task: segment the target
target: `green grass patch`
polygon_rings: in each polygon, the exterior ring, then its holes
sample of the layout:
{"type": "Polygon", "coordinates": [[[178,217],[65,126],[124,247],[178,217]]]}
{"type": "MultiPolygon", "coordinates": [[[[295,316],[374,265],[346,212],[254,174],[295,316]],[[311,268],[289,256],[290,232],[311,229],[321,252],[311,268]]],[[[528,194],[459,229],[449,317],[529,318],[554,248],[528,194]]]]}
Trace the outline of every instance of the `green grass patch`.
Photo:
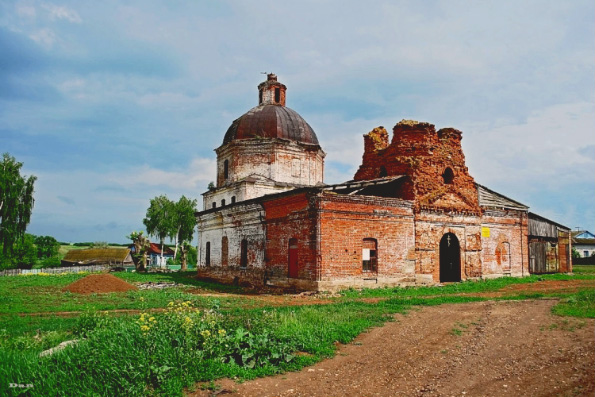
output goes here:
{"type": "Polygon", "coordinates": [[[595,277],[595,265],[573,265],[573,270],[574,274],[579,275],[594,275],[595,277]]]}
{"type": "MultiPolygon", "coordinates": [[[[33,384],[27,395],[182,395],[184,389],[200,381],[209,382],[221,377],[248,379],[298,369],[334,354],[338,344],[348,343],[365,330],[392,320],[395,313],[403,313],[414,307],[480,301],[488,298],[460,295],[464,293],[496,291],[512,284],[531,283],[543,280],[594,279],[595,274],[577,272],[577,276],[548,275],[457,283],[440,287],[388,288],[376,290],[346,291],[342,297],[330,299],[327,305],[262,307],[262,302],[240,293],[240,289],[196,280],[193,272],[159,274],[119,273],[115,275],[129,282],[176,282],[179,286],[160,290],[147,290],[113,294],[80,295],[61,292],[63,287],[85,275],[3,277],[0,283],[0,379],[8,380],[0,385],[0,395],[16,395],[23,390],[8,389],[8,383],[33,384]],[[79,343],[49,357],[38,357],[41,351],[70,339],[81,339],[79,343]],[[188,292],[197,289],[231,293],[223,296],[200,296],[188,292]],[[142,314],[103,314],[102,310],[131,309],[140,310],[142,314]],[[50,314],[55,311],[80,311],[80,316],[60,318],[50,314]],[[21,312],[48,312],[43,316],[17,316],[21,312]],[[375,303],[360,300],[368,297],[384,298],[375,303]]],[[[580,317],[595,317],[595,292],[590,290],[577,293],[552,293],[547,296],[559,296],[564,299],[553,310],[556,314],[580,317]]],[[[540,298],[544,293],[519,293],[513,296],[497,298],[503,300],[540,298]]],[[[469,324],[455,323],[451,334],[459,336],[465,332],[469,324]]]]}
{"type": "Polygon", "coordinates": [[[557,315],[564,316],[569,316],[583,318],[595,318],[595,290],[585,290],[569,296],[561,300],[562,301],[552,308],[552,312],[557,315]]]}

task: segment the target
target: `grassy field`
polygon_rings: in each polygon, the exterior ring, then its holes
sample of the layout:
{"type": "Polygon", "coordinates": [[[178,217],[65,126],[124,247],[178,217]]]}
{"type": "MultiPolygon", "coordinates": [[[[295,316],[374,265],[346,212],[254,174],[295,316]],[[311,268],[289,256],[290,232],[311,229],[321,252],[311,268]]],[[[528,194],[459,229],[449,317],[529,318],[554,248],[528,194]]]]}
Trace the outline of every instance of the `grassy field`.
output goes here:
{"type": "MultiPolygon", "coordinates": [[[[297,369],[334,354],[336,342],[347,343],[366,329],[391,320],[393,314],[406,311],[415,306],[465,302],[489,299],[471,294],[498,291],[505,287],[542,281],[595,280],[595,268],[587,266],[575,266],[575,275],[548,275],[458,283],[440,287],[390,288],[371,290],[348,290],[340,295],[325,298],[323,304],[296,306],[263,303],[257,296],[241,294],[240,289],[201,282],[193,278],[194,272],[161,274],[120,273],[116,275],[129,282],[177,282],[177,287],[161,290],[143,290],[124,293],[81,295],[62,292],[63,287],[86,275],[74,274],[58,276],[20,276],[0,278],[0,378],[12,383],[34,386],[28,389],[9,388],[8,383],[0,384],[0,395],[73,395],[178,395],[198,381],[208,381],[223,376],[247,379],[297,369]],[[39,353],[72,338],[81,342],[49,357],[40,357],[39,353]],[[114,313],[120,309],[137,310],[133,313],[114,313]],[[200,295],[196,291],[210,293],[200,295]]],[[[595,293],[591,287],[575,292],[550,292],[548,296],[561,297],[561,302],[553,308],[555,314],[595,318],[595,293]]],[[[520,291],[497,299],[540,298],[544,293],[520,291]]]]}

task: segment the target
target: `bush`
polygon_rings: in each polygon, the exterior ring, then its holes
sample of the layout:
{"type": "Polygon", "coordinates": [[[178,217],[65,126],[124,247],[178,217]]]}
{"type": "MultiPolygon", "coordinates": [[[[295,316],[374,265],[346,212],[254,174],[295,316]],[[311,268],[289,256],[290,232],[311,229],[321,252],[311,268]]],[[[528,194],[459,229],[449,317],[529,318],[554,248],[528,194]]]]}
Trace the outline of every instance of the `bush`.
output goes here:
{"type": "Polygon", "coordinates": [[[39,262],[39,264],[41,268],[45,268],[60,267],[61,265],[61,261],[59,257],[56,256],[52,257],[46,258],[39,262]]]}

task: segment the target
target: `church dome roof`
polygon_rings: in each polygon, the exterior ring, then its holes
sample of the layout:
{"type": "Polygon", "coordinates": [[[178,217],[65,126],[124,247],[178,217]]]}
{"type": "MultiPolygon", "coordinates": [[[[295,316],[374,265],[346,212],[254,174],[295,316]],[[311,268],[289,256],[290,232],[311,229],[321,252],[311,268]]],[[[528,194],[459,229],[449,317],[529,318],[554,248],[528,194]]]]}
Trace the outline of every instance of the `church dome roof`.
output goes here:
{"type": "Polygon", "coordinates": [[[307,144],[319,145],[317,137],[310,125],[295,111],[285,106],[286,92],[286,86],[277,81],[277,76],[271,73],[267,75],[267,81],[263,82],[258,86],[259,94],[259,105],[251,109],[232,123],[225,135],[223,144],[227,144],[235,140],[257,138],[274,138],[291,140],[307,144]]]}
{"type": "Polygon", "coordinates": [[[233,122],[227,131],[224,138],[223,145],[238,139],[248,139],[257,137],[264,138],[277,138],[291,140],[308,144],[319,144],[316,134],[308,123],[295,111],[285,106],[272,104],[263,104],[251,109],[233,122]]]}

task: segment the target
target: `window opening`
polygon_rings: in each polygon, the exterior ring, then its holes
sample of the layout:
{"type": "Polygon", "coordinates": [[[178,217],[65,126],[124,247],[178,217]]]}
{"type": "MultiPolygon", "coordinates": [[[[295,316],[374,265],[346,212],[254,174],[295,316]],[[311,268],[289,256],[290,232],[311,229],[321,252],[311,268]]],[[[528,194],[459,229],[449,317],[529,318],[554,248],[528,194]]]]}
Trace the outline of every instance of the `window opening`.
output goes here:
{"type": "Polygon", "coordinates": [[[236,202],[236,197],[234,196],[231,197],[231,202],[232,204],[236,202]]]}
{"type": "Polygon", "coordinates": [[[222,252],[221,253],[222,261],[221,265],[224,266],[228,266],[228,238],[227,236],[223,236],[221,242],[221,248],[222,252]]]}
{"type": "Polygon", "coordinates": [[[288,278],[298,278],[298,246],[296,237],[289,240],[288,246],[289,250],[288,251],[288,278]]]}
{"type": "Polygon", "coordinates": [[[381,166],[379,174],[379,177],[386,177],[388,174],[386,168],[383,166],[381,166]]]}
{"type": "Polygon", "coordinates": [[[248,259],[248,243],[246,239],[241,240],[241,249],[240,262],[240,266],[241,268],[245,268],[247,267],[248,259]]]}
{"type": "Polygon", "coordinates": [[[372,238],[366,238],[363,240],[362,255],[362,270],[365,272],[373,272],[377,271],[377,240],[372,238]]]}
{"type": "Polygon", "coordinates": [[[278,103],[280,102],[280,88],[275,88],[275,102],[278,103]]]}
{"type": "Polygon", "coordinates": [[[212,208],[216,208],[216,202],[212,202],[212,208]]]}
{"type": "Polygon", "coordinates": [[[210,242],[206,242],[205,253],[205,264],[206,266],[210,266],[210,250],[211,246],[210,242]]]}
{"type": "Polygon", "coordinates": [[[445,184],[452,184],[454,179],[454,174],[453,170],[449,167],[448,166],[442,175],[445,184]]]}
{"type": "Polygon", "coordinates": [[[224,179],[228,179],[229,175],[229,160],[225,160],[224,163],[224,179]]]}
{"type": "Polygon", "coordinates": [[[222,199],[221,202],[221,206],[225,206],[225,199],[222,199]]]}

